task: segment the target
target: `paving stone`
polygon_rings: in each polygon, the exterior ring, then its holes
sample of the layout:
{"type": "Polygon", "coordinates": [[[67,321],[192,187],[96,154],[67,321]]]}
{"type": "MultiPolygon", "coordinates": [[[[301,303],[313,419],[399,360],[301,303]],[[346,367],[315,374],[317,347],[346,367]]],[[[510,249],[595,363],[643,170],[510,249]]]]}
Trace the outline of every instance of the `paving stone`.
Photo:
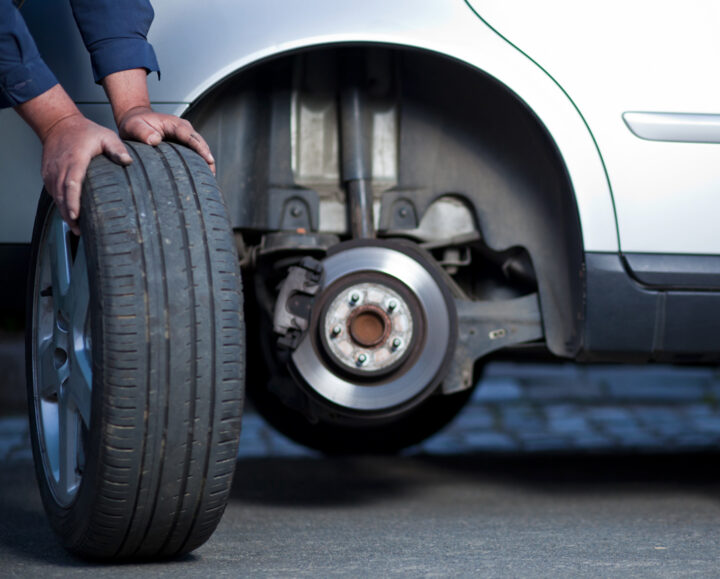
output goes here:
{"type": "Polygon", "coordinates": [[[467,445],[466,450],[508,451],[517,450],[518,446],[517,442],[512,439],[509,435],[500,432],[488,431],[483,432],[474,432],[465,436],[465,441],[467,445]]]}
{"type": "Polygon", "coordinates": [[[618,407],[603,406],[599,407],[591,407],[586,410],[586,416],[592,420],[604,423],[614,422],[627,423],[633,420],[631,412],[628,408],[618,407]]]}
{"type": "Polygon", "coordinates": [[[598,426],[598,430],[618,438],[627,438],[641,436],[648,430],[635,423],[629,423],[607,422],[598,426]]]}
{"type": "Polygon", "coordinates": [[[570,398],[577,400],[587,400],[598,399],[603,396],[603,390],[600,384],[589,382],[575,382],[561,381],[554,383],[533,383],[529,382],[524,387],[524,395],[528,400],[541,401],[566,400],[570,398]]]}
{"type": "Polygon", "coordinates": [[[0,401],[0,416],[26,413],[25,365],[24,350],[24,334],[20,332],[10,332],[0,331],[0,390],[2,394],[0,401]]]}
{"type": "Polygon", "coordinates": [[[24,444],[18,448],[13,449],[8,455],[6,459],[7,463],[30,463],[33,461],[33,457],[32,450],[24,444]]]}
{"type": "Polygon", "coordinates": [[[682,419],[681,414],[678,410],[677,406],[671,407],[661,406],[663,407],[649,406],[634,406],[630,409],[635,418],[647,426],[652,426],[660,423],[671,422],[676,422],[682,419]]]}
{"type": "Polygon", "coordinates": [[[467,441],[459,440],[454,437],[441,435],[432,437],[420,445],[415,446],[406,450],[403,454],[411,455],[420,454],[457,454],[460,449],[467,449],[469,445],[467,441]]]}
{"type": "Polygon", "coordinates": [[[473,400],[477,402],[506,401],[520,399],[523,393],[521,388],[517,381],[509,378],[490,378],[483,379],[473,395],[473,400]]]}
{"type": "Polygon", "coordinates": [[[685,405],[678,411],[690,417],[707,417],[717,415],[718,411],[715,406],[704,403],[695,402],[695,403],[685,405]]]}
{"type": "Polygon", "coordinates": [[[552,420],[555,419],[580,416],[584,411],[584,406],[577,404],[569,404],[566,403],[562,404],[551,404],[545,405],[543,409],[548,418],[552,420]]]}
{"type": "Polygon", "coordinates": [[[15,417],[7,417],[0,420],[0,436],[26,433],[28,429],[28,420],[24,417],[17,416],[15,417]]]}
{"type": "Polygon", "coordinates": [[[720,417],[716,415],[717,416],[705,416],[695,417],[690,423],[695,431],[720,434],[720,417]]]}
{"type": "Polygon", "coordinates": [[[617,376],[609,385],[609,393],[615,400],[692,401],[702,398],[705,390],[705,379],[680,378],[676,376],[617,376]]]}
{"type": "Polygon", "coordinates": [[[646,431],[639,431],[629,432],[624,434],[616,442],[621,446],[627,448],[647,448],[660,447],[662,443],[662,439],[659,438],[646,431]]]}
{"type": "Polygon", "coordinates": [[[676,437],[673,442],[673,447],[678,449],[697,448],[717,448],[718,442],[718,437],[695,432],[688,432],[676,437]]]}
{"type": "Polygon", "coordinates": [[[492,427],[495,423],[495,416],[487,406],[479,404],[473,402],[460,413],[452,422],[452,428],[459,430],[463,430],[467,428],[482,429],[486,429],[492,427]]]}
{"type": "Polygon", "coordinates": [[[547,425],[549,431],[558,434],[571,434],[581,432],[587,432],[589,428],[588,421],[582,416],[569,416],[565,417],[557,417],[549,419],[547,425]]]}
{"type": "Polygon", "coordinates": [[[611,449],[614,445],[613,441],[607,437],[599,434],[589,433],[585,433],[577,435],[570,439],[569,447],[582,450],[592,449],[596,450],[603,449],[611,449]]]}
{"type": "Polygon", "coordinates": [[[678,435],[692,431],[692,428],[687,421],[678,421],[680,420],[673,421],[667,420],[669,421],[658,422],[651,424],[647,424],[646,428],[667,440],[671,440],[678,435]]]}
{"type": "Polygon", "coordinates": [[[554,363],[546,364],[526,363],[518,364],[511,362],[493,362],[485,367],[483,378],[490,377],[510,377],[514,379],[524,379],[526,378],[537,379],[545,377],[559,377],[563,378],[578,377],[584,374],[583,366],[571,363],[554,363]]]}

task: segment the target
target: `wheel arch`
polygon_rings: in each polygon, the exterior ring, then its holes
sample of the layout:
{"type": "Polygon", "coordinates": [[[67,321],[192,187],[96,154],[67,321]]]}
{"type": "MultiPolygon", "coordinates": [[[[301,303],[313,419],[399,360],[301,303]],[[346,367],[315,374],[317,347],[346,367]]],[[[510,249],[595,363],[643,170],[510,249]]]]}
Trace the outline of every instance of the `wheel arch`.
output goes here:
{"type": "MultiPolygon", "coordinates": [[[[547,343],[554,354],[572,358],[582,344],[582,324],[584,316],[584,247],[578,199],[565,161],[551,133],[522,99],[491,75],[444,55],[413,49],[364,44],[367,49],[387,50],[405,56],[403,67],[403,91],[398,188],[413,191],[420,214],[440,195],[459,195],[472,203],[480,230],[491,248],[500,252],[519,245],[528,249],[537,275],[547,343]],[[423,74],[447,90],[427,90],[421,82],[412,82],[423,74]],[[473,104],[477,94],[483,95],[487,107],[473,104]],[[440,162],[439,149],[453,162],[440,162]],[[427,158],[434,155],[436,163],[427,163],[427,158]],[[464,87],[463,94],[458,94],[457,87],[464,87]]],[[[259,84],[254,79],[268,69],[276,84],[278,76],[292,77],[291,61],[311,52],[337,50],[342,44],[297,50],[254,63],[214,86],[201,95],[186,113],[207,138],[218,160],[219,180],[228,198],[235,227],[246,228],[263,222],[269,230],[273,228],[268,217],[275,209],[249,200],[260,189],[271,195],[278,185],[294,187],[289,151],[278,154],[281,158],[272,160],[268,152],[280,150],[271,139],[258,138],[257,116],[273,115],[273,102],[256,111],[251,101],[236,98],[237,87],[259,84]],[[249,159],[238,153],[238,148],[248,151],[249,159]],[[233,93],[232,104],[223,104],[233,93]]],[[[274,90],[289,91],[292,85],[280,83],[274,90]]]]}

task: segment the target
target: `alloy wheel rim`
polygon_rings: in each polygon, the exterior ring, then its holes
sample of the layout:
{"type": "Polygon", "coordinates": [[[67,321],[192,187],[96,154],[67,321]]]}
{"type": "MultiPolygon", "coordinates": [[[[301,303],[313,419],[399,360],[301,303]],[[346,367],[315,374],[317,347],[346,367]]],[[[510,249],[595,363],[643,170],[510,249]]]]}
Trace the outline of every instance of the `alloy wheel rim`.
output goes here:
{"type": "Polygon", "coordinates": [[[73,237],[68,226],[61,218],[54,206],[48,215],[41,237],[33,293],[32,357],[34,421],[43,470],[50,490],[59,506],[68,507],[77,495],[85,466],[85,441],[89,430],[91,414],[92,369],[89,303],[90,294],[84,241],[73,237]]]}

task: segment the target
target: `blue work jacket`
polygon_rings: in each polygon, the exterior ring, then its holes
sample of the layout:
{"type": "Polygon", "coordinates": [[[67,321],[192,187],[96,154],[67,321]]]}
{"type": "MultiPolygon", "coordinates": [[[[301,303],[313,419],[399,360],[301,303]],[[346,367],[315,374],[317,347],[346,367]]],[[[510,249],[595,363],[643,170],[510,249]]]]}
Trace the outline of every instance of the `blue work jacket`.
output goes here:
{"type": "MultiPolygon", "coordinates": [[[[99,82],[106,76],[114,72],[144,67],[148,72],[160,71],[153,48],[147,41],[147,34],[155,14],[149,0],[70,0],[75,19],[90,55],[95,82],[99,82]]],[[[45,92],[57,83],[55,76],[43,61],[22,17],[12,0],[0,0],[0,108],[13,107],[45,92]]]]}

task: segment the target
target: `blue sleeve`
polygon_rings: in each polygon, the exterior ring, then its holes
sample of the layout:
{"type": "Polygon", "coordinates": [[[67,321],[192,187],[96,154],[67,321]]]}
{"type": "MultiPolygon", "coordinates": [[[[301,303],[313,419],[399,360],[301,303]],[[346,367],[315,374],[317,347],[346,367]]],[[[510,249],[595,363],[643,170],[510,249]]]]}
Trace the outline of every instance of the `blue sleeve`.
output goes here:
{"type": "Polygon", "coordinates": [[[154,16],[154,12],[149,0],[70,0],[74,16],[85,44],[90,54],[94,80],[99,83],[105,76],[115,72],[137,68],[144,68],[148,72],[159,72],[159,66],[153,49],[147,40],[147,35],[154,16]]]}
{"type": "Polygon", "coordinates": [[[56,84],[57,80],[42,59],[21,15],[11,0],[0,0],[0,108],[14,107],[43,93],[56,84]]]}

